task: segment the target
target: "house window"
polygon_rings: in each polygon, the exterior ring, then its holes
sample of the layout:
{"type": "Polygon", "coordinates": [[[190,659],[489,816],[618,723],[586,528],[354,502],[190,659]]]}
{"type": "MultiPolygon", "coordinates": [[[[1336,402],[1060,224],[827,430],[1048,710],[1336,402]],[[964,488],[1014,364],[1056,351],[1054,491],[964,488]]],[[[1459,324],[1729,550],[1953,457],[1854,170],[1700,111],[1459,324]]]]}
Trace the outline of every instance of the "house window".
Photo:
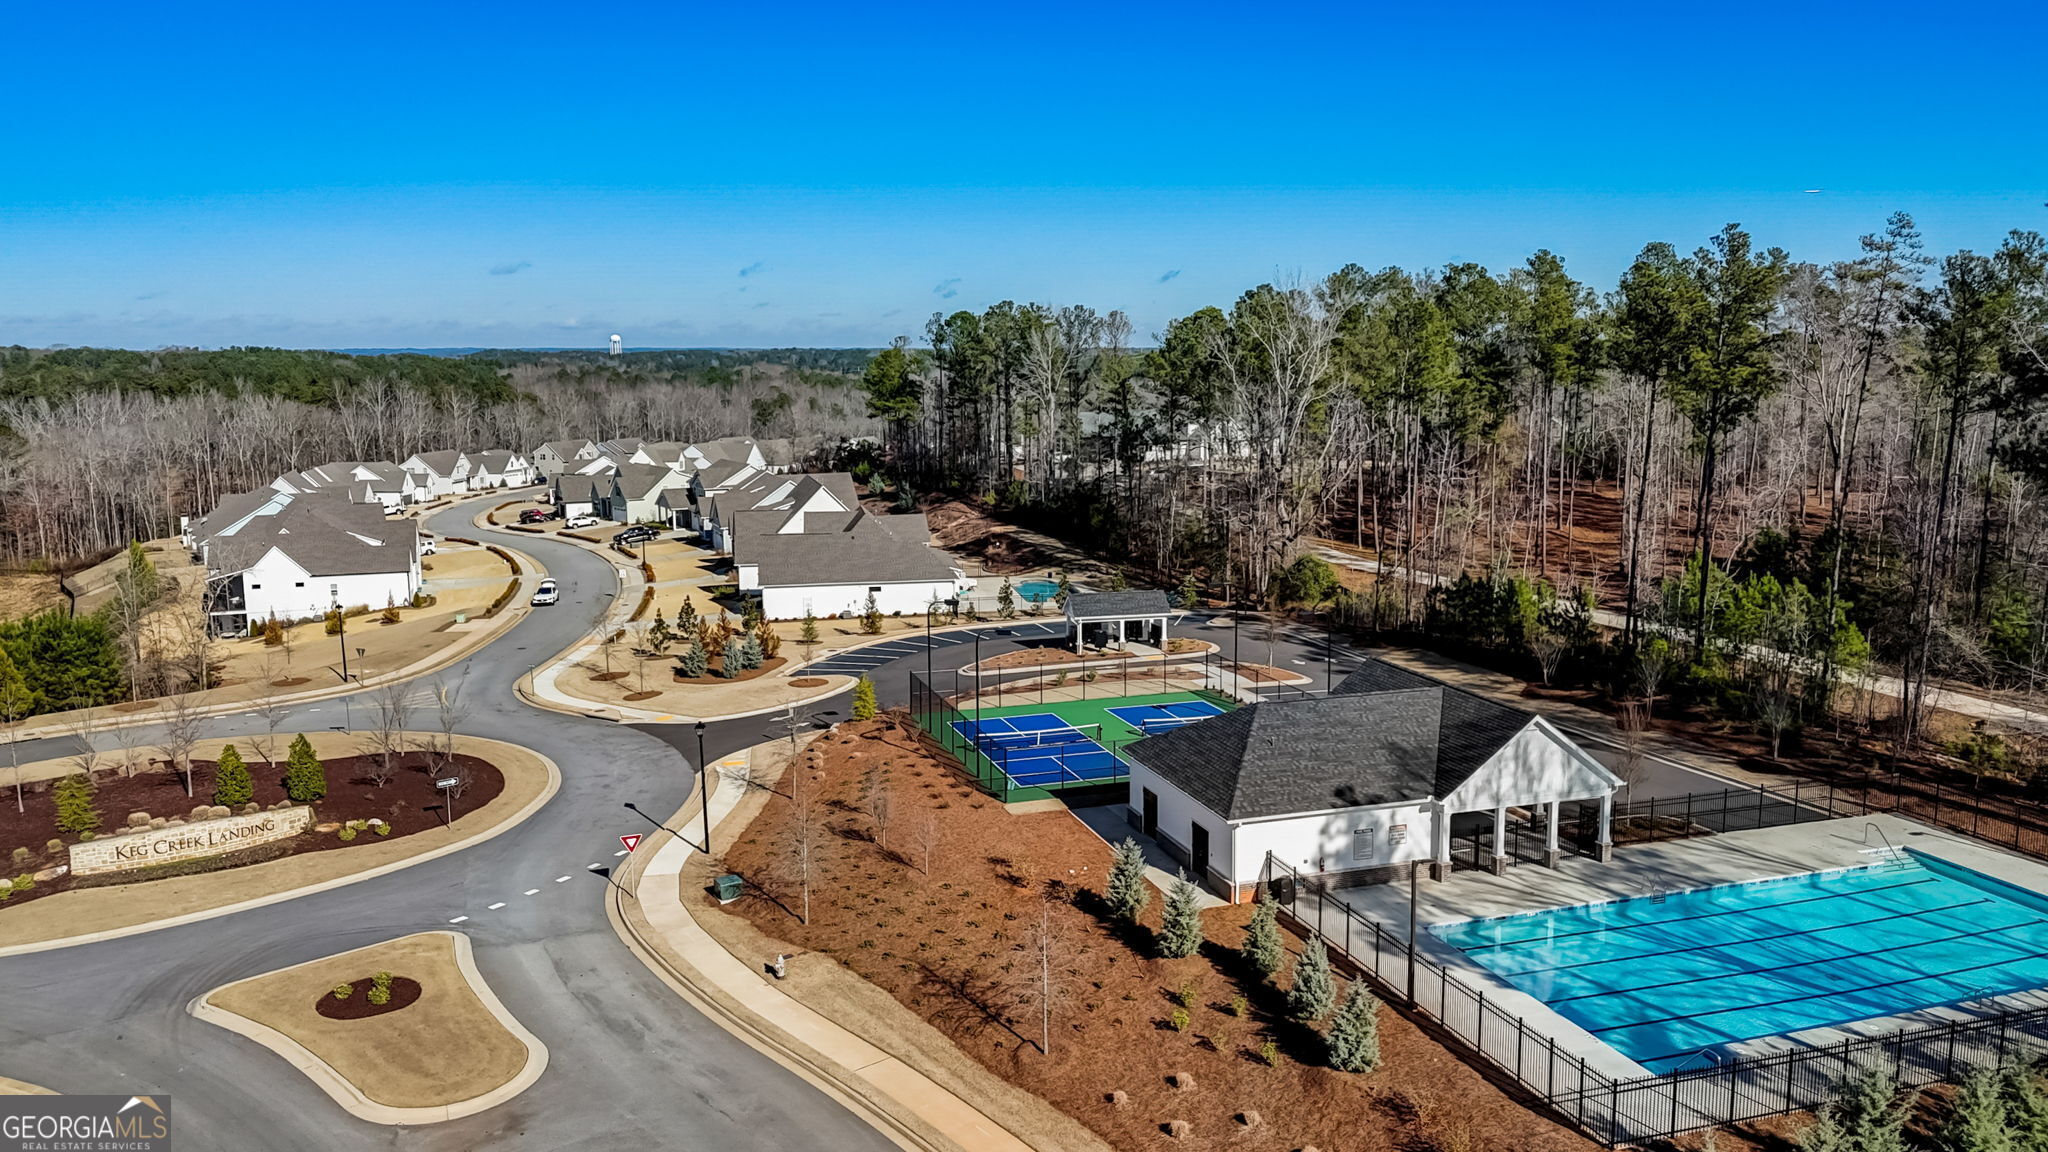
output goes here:
{"type": "Polygon", "coordinates": [[[302,588],[305,586],[305,582],[301,581],[295,583],[294,587],[302,588]]]}
{"type": "Polygon", "coordinates": [[[262,587],[260,584],[252,583],[248,585],[251,590],[258,590],[262,587]]]}
{"type": "Polygon", "coordinates": [[[1354,862],[1368,862],[1374,858],[1374,843],[1375,829],[1369,827],[1355,829],[1352,836],[1352,855],[1354,862]]]}
{"type": "Polygon", "coordinates": [[[871,593],[878,593],[882,590],[881,586],[869,586],[867,590],[871,593]]]}
{"type": "Polygon", "coordinates": [[[1395,824],[1390,827],[1388,841],[1390,846],[1404,844],[1408,837],[1408,826],[1404,824],[1395,824]]]}

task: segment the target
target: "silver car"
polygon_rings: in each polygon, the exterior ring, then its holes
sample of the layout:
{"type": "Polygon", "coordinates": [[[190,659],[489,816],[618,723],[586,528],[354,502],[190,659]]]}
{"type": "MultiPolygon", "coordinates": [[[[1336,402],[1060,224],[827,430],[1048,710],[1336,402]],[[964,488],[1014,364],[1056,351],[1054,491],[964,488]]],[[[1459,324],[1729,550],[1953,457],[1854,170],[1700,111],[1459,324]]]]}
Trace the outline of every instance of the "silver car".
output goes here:
{"type": "Polygon", "coordinates": [[[557,604],[559,597],[558,586],[554,579],[550,578],[542,580],[530,601],[531,606],[543,606],[557,604]]]}

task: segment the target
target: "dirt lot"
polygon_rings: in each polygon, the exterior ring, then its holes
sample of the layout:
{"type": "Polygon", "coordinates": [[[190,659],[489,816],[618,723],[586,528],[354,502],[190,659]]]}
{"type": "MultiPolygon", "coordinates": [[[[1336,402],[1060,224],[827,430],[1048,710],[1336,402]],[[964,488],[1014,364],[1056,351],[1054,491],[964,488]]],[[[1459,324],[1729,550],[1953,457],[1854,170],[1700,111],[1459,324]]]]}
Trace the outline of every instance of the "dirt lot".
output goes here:
{"type": "MultiPolygon", "coordinates": [[[[1381,1015],[1384,1066],[1370,1075],[1344,1075],[1319,1066],[1315,1036],[1280,1017],[1277,992],[1244,981],[1232,958],[1249,906],[1222,907],[1206,914],[1210,946],[1197,957],[1170,961],[1151,958],[1147,936],[1120,932],[1098,911],[1110,853],[1100,839],[1064,811],[1014,816],[919,750],[911,732],[888,719],[847,725],[812,745],[725,856],[725,864],[765,887],[730,907],[768,935],[831,956],[917,1013],[988,1070],[1044,1098],[1121,1149],[1166,1147],[1163,1125],[1183,1119],[1193,1134],[1171,1146],[1210,1149],[1502,1150],[1560,1152],[1594,1147],[1574,1133],[1527,1111],[1392,1009],[1381,1015]],[[1026,952],[1042,915],[1053,925],[1056,970],[1049,1055],[1040,1050],[1039,1003],[1026,952]],[[803,901],[788,847],[796,814],[806,808],[819,813],[808,925],[796,918],[803,901]],[[1184,989],[1192,1005],[1190,1027],[1178,1033],[1167,1022],[1184,989]],[[869,797],[888,794],[888,819],[878,824],[869,797]],[[1257,1051],[1269,1038],[1277,1046],[1277,1065],[1268,1067],[1257,1051]],[[1230,1011],[1238,993],[1250,999],[1244,1017],[1230,1011]],[[1194,1086],[1177,1089],[1167,1078],[1182,1073],[1194,1086]]],[[[1160,901],[1154,898],[1146,922],[1156,926],[1160,901]]]]}
{"type": "Polygon", "coordinates": [[[0,620],[12,620],[67,605],[67,599],[62,591],[59,579],[55,574],[23,574],[0,575],[0,620]]]}
{"type": "MultiPolygon", "coordinates": [[[[368,774],[371,756],[326,756],[328,795],[314,804],[316,823],[382,819],[393,827],[388,837],[365,833],[345,842],[332,832],[309,832],[284,842],[218,858],[233,863],[254,863],[283,856],[339,849],[388,840],[442,826],[442,798],[434,787],[428,757],[416,751],[394,759],[395,775],[380,788],[368,774]]],[[[199,805],[211,804],[216,761],[194,759],[191,795],[187,795],[183,774],[156,767],[124,777],[117,768],[97,771],[95,802],[104,835],[126,822],[130,813],[143,812],[159,817],[184,817],[199,805]]],[[[26,847],[31,856],[26,867],[0,856],[0,868],[12,875],[65,862],[68,852],[46,853],[44,844],[51,839],[76,840],[56,829],[54,782],[45,779],[24,788],[25,811],[18,813],[12,803],[0,804],[0,853],[26,847]]],[[[478,811],[499,795],[505,785],[498,769],[480,758],[461,754],[454,759],[466,768],[470,781],[458,802],[457,815],[478,811]]],[[[246,741],[237,743],[254,780],[254,803],[266,807],[286,799],[282,784],[283,762],[290,736],[283,736],[274,747],[279,761],[270,769],[246,741]]],[[[72,888],[72,877],[38,883],[31,892],[11,898],[8,907],[72,888]]]]}
{"type": "Polygon", "coordinates": [[[1016,535],[1014,526],[996,520],[969,504],[955,500],[929,507],[926,512],[934,543],[947,551],[977,560],[984,572],[993,575],[1014,575],[1041,569],[1054,560],[1037,547],[1016,535]]]}

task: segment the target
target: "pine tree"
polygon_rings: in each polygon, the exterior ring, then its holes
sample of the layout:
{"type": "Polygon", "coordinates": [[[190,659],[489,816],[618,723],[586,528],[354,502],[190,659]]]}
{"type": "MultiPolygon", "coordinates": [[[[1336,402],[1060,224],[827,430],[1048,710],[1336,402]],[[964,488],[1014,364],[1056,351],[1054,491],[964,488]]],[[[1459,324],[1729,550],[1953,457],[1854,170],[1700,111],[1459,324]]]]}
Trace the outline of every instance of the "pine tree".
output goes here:
{"type": "Polygon", "coordinates": [[[234,808],[250,802],[254,795],[253,780],[247,766],[234,745],[230,744],[224,747],[218,758],[214,777],[213,804],[234,808]]]}
{"type": "Polygon", "coordinates": [[[1277,903],[1262,884],[1257,890],[1254,913],[1245,930],[1245,942],[1241,950],[1244,962],[1264,980],[1270,980],[1284,964],[1286,953],[1283,940],[1277,924],[1277,903]]]}
{"type": "Polygon", "coordinates": [[[59,780],[55,788],[55,802],[58,828],[64,832],[87,838],[99,829],[101,818],[95,804],[96,788],[88,776],[80,773],[66,776],[59,780]]]}
{"type": "Polygon", "coordinates": [[[1961,1079],[1951,1115],[1940,1131],[1936,1146],[1943,1152],[2020,1152],[2010,1123],[2008,1105],[2000,1075],[1991,1069],[1978,1068],[1967,1072],[1961,1079]]]}
{"type": "Polygon", "coordinates": [[[1831,1104],[1817,1110],[1815,1120],[1799,1135],[1799,1146],[1802,1152],[1857,1152],[1838,1116],[1838,1109],[1831,1104]]]}
{"type": "Polygon", "coordinates": [[[757,624],[753,636],[764,659],[771,659],[778,656],[782,640],[769,622],[763,620],[757,624]]]}
{"type": "Polygon", "coordinates": [[[700,678],[706,675],[708,668],[708,654],[703,643],[692,634],[689,647],[678,658],[678,671],[684,678],[700,678]]]}
{"type": "Polygon", "coordinates": [[[675,632],[681,636],[690,636],[697,632],[699,621],[692,598],[686,596],[684,604],[679,608],[674,627],[675,632]]]}
{"type": "Polygon", "coordinates": [[[760,667],[764,661],[764,654],[758,638],[753,632],[747,632],[740,638],[740,654],[743,668],[751,670],[760,667]]]}
{"type": "Polygon", "coordinates": [[[1012,584],[1009,578],[1005,577],[998,589],[998,614],[1000,618],[1007,619],[1013,618],[1016,614],[1015,597],[1012,584]]]}
{"type": "Polygon", "coordinates": [[[322,799],[327,794],[327,781],[324,765],[315,754],[308,740],[302,733],[294,737],[289,749],[285,777],[285,789],[288,797],[295,802],[308,803],[322,799]]]}
{"type": "Polygon", "coordinates": [[[1332,1024],[1325,1041],[1327,1060],[1330,1067],[1343,1072],[1371,1072],[1379,1066],[1381,1058],[1378,1030],[1378,1011],[1381,1004],[1360,980],[1352,984],[1332,1024]]]}
{"type": "Polygon", "coordinates": [[[1065,570],[1061,570],[1057,575],[1055,598],[1056,604],[1063,609],[1074,590],[1070,576],[1065,570]]]}
{"type": "Polygon", "coordinates": [[[746,668],[745,654],[741,642],[736,635],[726,638],[722,650],[722,674],[728,678],[737,678],[746,668]]]}
{"type": "Polygon", "coordinates": [[[1182,872],[1168,891],[1163,911],[1163,921],[1158,940],[1160,955],[1170,958],[1189,957],[1198,951],[1204,939],[1199,904],[1199,894],[1195,885],[1182,872]]]}
{"type": "Polygon", "coordinates": [[[1128,837],[1113,848],[1113,860],[1107,883],[1106,898],[1114,915],[1123,922],[1136,924],[1150,898],[1151,889],[1145,875],[1146,866],[1143,849],[1135,839],[1128,837]]]}
{"type": "Polygon", "coordinates": [[[648,630],[646,638],[649,649],[657,654],[665,653],[674,641],[674,635],[665,619],[661,610],[657,607],[655,611],[654,620],[648,630]]]}
{"type": "Polygon", "coordinates": [[[867,676],[863,675],[858,678],[854,687],[851,709],[853,720],[871,720],[878,714],[878,708],[874,683],[867,676]]]}
{"type": "Polygon", "coordinates": [[[2017,1152],[2048,1152],[2048,1093],[2044,1093],[2034,1069],[2022,1065],[2007,1068],[2003,1075],[2003,1085],[2008,1104],[2008,1113],[2017,1152]]]}
{"type": "Polygon", "coordinates": [[[1201,598],[1201,585],[1193,571],[1189,571],[1186,575],[1178,590],[1179,606],[1184,609],[1190,609],[1196,607],[1201,598]]]}
{"type": "Polygon", "coordinates": [[[1802,1148],[1809,1152],[1907,1152],[1903,1126],[1910,1111],[1912,1096],[1901,1094],[1894,1078],[1882,1069],[1870,1069],[1848,1079],[1837,1087],[1837,1100],[1820,1111],[1817,1120],[1802,1137],[1802,1148]]]}
{"type": "Polygon", "coordinates": [[[1294,966],[1292,983],[1287,998],[1288,1011],[1295,1019],[1307,1022],[1319,1020],[1330,1013],[1335,1003],[1334,984],[1326,950],[1320,937],[1310,936],[1294,966]]]}
{"type": "Polygon", "coordinates": [[[863,632],[870,635],[879,635],[883,630],[883,618],[875,593],[869,592],[860,621],[863,632]]]}
{"type": "Polygon", "coordinates": [[[820,636],[817,618],[807,606],[802,622],[799,640],[804,649],[806,663],[810,659],[812,650],[820,641],[820,636]]]}

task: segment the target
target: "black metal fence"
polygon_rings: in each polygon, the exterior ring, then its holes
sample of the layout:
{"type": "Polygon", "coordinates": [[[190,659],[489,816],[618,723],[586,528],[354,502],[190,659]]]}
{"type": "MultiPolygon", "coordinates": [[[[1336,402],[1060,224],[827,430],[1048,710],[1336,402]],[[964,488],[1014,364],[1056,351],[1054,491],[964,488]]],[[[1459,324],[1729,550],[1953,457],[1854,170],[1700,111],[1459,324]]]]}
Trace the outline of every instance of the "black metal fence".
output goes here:
{"type": "Polygon", "coordinates": [[[1471,1055],[1493,1066],[1547,1108],[1609,1147],[1660,1139],[1687,1131],[1813,1108],[1831,1099],[1842,1080],[1870,1066],[1889,1069],[1908,1088],[1953,1079],[1968,1067],[1990,1065],[2017,1056],[2036,1058],[2048,1053],[2048,1008],[2008,1011],[1989,1009],[1970,1018],[1816,1047],[1717,1062],[1664,1075],[1618,1078],[1601,1072],[1580,1055],[1559,1046],[1558,1037],[1528,1022],[1446,967],[1411,949],[1409,940],[1356,911],[1319,877],[1305,876],[1268,854],[1263,879],[1296,895],[1281,911],[1297,932],[1319,936],[1333,953],[1373,982],[1384,999],[1409,1006],[1471,1055]]]}

